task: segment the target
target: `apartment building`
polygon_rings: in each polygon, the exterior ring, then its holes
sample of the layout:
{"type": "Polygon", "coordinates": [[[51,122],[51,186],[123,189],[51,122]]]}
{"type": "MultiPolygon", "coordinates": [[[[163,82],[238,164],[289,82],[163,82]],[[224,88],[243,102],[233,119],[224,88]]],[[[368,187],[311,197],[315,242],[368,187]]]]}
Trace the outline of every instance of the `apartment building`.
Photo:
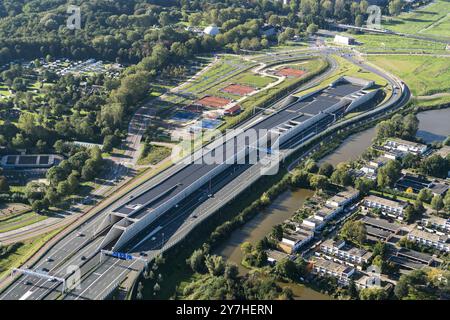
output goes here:
{"type": "Polygon", "coordinates": [[[310,241],[314,236],[314,232],[310,230],[300,228],[295,231],[291,232],[284,232],[281,241],[279,242],[279,246],[285,253],[290,254],[296,252],[301,247],[310,241]]]}
{"type": "Polygon", "coordinates": [[[348,244],[343,240],[334,241],[333,239],[329,239],[320,244],[320,250],[324,255],[328,257],[353,266],[358,266],[358,269],[361,269],[361,266],[367,263],[372,256],[372,253],[364,249],[360,249],[348,244]]]}
{"type": "Polygon", "coordinates": [[[446,233],[450,233],[450,219],[448,218],[443,218],[438,216],[432,215],[430,215],[423,218],[422,217],[421,223],[423,227],[430,229],[433,231],[441,232],[446,233]]]}
{"type": "Polygon", "coordinates": [[[450,250],[450,245],[448,240],[448,236],[444,235],[439,235],[435,233],[432,233],[417,229],[413,229],[407,236],[408,240],[413,241],[422,245],[440,250],[440,251],[449,252],[450,250]]]}
{"type": "Polygon", "coordinates": [[[384,147],[385,148],[389,150],[395,150],[418,155],[424,155],[427,151],[429,146],[422,144],[405,140],[401,139],[390,139],[385,142],[384,147]]]}
{"type": "Polygon", "coordinates": [[[362,209],[366,211],[370,209],[381,209],[382,214],[402,220],[404,216],[404,212],[408,204],[404,202],[400,202],[387,199],[376,196],[371,195],[364,198],[362,205],[362,209]]]}
{"type": "Polygon", "coordinates": [[[312,261],[313,267],[313,273],[321,276],[325,276],[332,277],[337,279],[339,284],[344,285],[348,285],[351,279],[355,272],[355,270],[353,267],[342,264],[337,263],[329,260],[319,259],[315,259],[317,260],[312,261]]]}
{"type": "Polygon", "coordinates": [[[343,207],[349,204],[358,198],[359,195],[359,191],[355,189],[350,189],[345,191],[344,191],[337,194],[331,198],[326,201],[326,205],[334,208],[343,207]]]}

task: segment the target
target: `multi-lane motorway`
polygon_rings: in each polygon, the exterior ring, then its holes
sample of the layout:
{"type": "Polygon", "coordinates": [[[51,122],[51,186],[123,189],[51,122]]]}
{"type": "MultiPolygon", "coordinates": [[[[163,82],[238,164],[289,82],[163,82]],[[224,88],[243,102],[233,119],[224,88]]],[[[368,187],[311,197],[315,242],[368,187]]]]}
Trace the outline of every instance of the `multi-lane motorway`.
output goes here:
{"type": "MultiPolygon", "coordinates": [[[[122,206],[129,201],[129,196],[86,223],[59,242],[34,266],[30,266],[34,270],[47,273],[55,276],[67,278],[67,270],[72,267],[80,266],[81,282],[77,287],[62,296],[60,292],[61,284],[57,282],[51,282],[31,276],[22,276],[1,294],[0,299],[104,299],[132,270],[141,271],[143,267],[143,263],[141,259],[126,261],[102,255],[98,250],[99,246],[103,241],[106,233],[95,234],[106,213],[122,206]]],[[[176,206],[169,210],[151,225],[146,228],[124,247],[120,251],[129,252],[136,256],[149,260],[181,239],[192,230],[194,226],[244,190],[249,183],[256,181],[260,172],[260,164],[254,165],[232,165],[218,175],[212,178],[209,183],[200,187],[198,191],[190,195],[176,206]]],[[[150,186],[155,185],[176,173],[177,169],[171,168],[145,185],[133,191],[134,195],[144,194],[150,186]]],[[[295,116],[300,116],[301,111],[318,101],[314,100],[307,103],[301,102],[284,110],[284,115],[291,114],[287,119],[293,118],[293,113],[298,112],[295,116]]],[[[390,99],[393,105],[404,103],[405,97],[398,91],[390,99]]],[[[393,87],[398,87],[398,81],[378,70],[372,70],[388,79],[393,87]]],[[[299,145],[299,141],[294,139],[287,142],[283,147],[286,151],[299,145]]],[[[324,121],[313,130],[323,131],[334,121],[324,121]]],[[[280,121],[273,121],[273,117],[262,121],[270,122],[271,127],[278,125],[280,121]]],[[[358,88],[349,89],[341,94],[351,93],[358,88]]],[[[279,119],[286,120],[281,114],[279,119]]]]}

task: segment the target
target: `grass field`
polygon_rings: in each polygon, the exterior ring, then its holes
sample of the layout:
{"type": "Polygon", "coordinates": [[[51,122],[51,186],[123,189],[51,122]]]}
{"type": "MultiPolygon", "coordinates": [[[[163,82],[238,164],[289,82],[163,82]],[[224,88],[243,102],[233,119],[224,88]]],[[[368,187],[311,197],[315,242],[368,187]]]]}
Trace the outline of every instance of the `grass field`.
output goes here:
{"type": "Polygon", "coordinates": [[[15,230],[47,219],[46,216],[39,215],[34,212],[29,212],[16,215],[0,220],[0,233],[15,230]]]}
{"type": "Polygon", "coordinates": [[[410,53],[446,53],[445,44],[432,41],[415,39],[395,35],[373,34],[363,34],[359,35],[350,35],[363,45],[354,46],[358,51],[370,53],[371,52],[387,52],[410,53]]]}
{"type": "Polygon", "coordinates": [[[54,236],[59,233],[63,229],[59,229],[52,232],[43,235],[39,237],[34,238],[24,242],[16,251],[1,259],[0,260],[0,279],[7,275],[11,269],[16,268],[20,266],[27,260],[31,257],[48,241],[54,236]]]}
{"type": "Polygon", "coordinates": [[[139,165],[155,165],[165,159],[171,155],[172,149],[162,146],[152,146],[150,151],[146,154],[142,154],[137,163],[139,165]]]}
{"type": "Polygon", "coordinates": [[[248,85],[253,87],[262,88],[275,81],[275,79],[273,78],[259,76],[254,74],[250,72],[246,72],[241,75],[236,77],[232,79],[235,83],[244,85],[248,85]]]}
{"type": "Polygon", "coordinates": [[[441,39],[450,39],[450,1],[446,0],[439,0],[434,3],[427,6],[421,9],[406,13],[404,13],[397,17],[390,17],[383,21],[382,22],[384,28],[401,33],[423,35],[435,37],[441,39]]]}
{"type": "Polygon", "coordinates": [[[444,58],[421,56],[409,56],[381,55],[379,56],[370,56],[369,61],[398,76],[407,83],[414,95],[419,96],[431,95],[436,93],[447,92],[450,90],[450,58],[444,58]]]}
{"type": "Polygon", "coordinates": [[[318,85],[309,89],[300,92],[296,95],[300,96],[327,86],[336,80],[343,76],[351,76],[356,77],[367,80],[372,80],[380,87],[387,87],[387,81],[383,78],[375,74],[366,71],[356,65],[349,62],[343,58],[339,56],[332,56],[337,62],[339,66],[337,71],[323,81],[318,85]]]}

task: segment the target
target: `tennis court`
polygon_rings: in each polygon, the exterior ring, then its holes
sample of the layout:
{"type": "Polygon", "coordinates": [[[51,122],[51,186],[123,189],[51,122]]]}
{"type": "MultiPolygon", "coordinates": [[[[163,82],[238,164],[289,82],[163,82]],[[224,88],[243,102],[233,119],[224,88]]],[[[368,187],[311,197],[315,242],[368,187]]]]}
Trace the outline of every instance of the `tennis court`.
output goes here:
{"type": "Polygon", "coordinates": [[[215,119],[202,119],[194,124],[191,128],[195,130],[204,129],[209,130],[213,130],[215,129],[221,125],[223,121],[215,119]]]}
{"type": "Polygon", "coordinates": [[[222,91],[228,93],[240,96],[244,96],[250,94],[256,90],[253,87],[236,84],[232,84],[222,89],[222,91]]]}
{"type": "Polygon", "coordinates": [[[172,116],[171,120],[179,122],[188,122],[197,119],[199,116],[199,114],[197,113],[186,111],[178,111],[172,116]]]}
{"type": "Polygon", "coordinates": [[[206,96],[196,102],[196,104],[203,106],[217,108],[221,108],[231,103],[231,100],[224,98],[213,96],[206,96]]]}
{"type": "Polygon", "coordinates": [[[277,75],[282,76],[290,77],[294,77],[298,78],[305,74],[305,71],[297,69],[289,68],[282,68],[276,72],[277,75]]]}

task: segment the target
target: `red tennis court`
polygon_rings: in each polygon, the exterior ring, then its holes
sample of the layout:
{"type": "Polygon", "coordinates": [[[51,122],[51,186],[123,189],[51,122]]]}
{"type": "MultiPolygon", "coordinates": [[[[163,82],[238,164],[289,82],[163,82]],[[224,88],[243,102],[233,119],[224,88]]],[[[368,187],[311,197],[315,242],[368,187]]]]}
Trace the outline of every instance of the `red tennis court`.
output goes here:
{"type": "Polygon", "coordinates": [[[196,100],[196,104],[203,106],[211,107],[216,108],[220,108],[225,106],[232,102],[231,101],[231,100],[224,98],[212,96],[206,96],[201,99],[197,101],[196,100]]]}
{"type": "Polygon", "coordinates": [[[277,71],[277,75],[281,76],[292,77],[301,77],[304,73],[305,75],[305,71],[297,69],[289,68],[284,68],[277,71]]]}
{"type": "Polygon", "coordinates": [[[234,84],[232,84],[221,90],[223,91],[227,93],[228,93],[241,96],[247,95],[255,91],[255,89],[249,86],[234,84]]]}

